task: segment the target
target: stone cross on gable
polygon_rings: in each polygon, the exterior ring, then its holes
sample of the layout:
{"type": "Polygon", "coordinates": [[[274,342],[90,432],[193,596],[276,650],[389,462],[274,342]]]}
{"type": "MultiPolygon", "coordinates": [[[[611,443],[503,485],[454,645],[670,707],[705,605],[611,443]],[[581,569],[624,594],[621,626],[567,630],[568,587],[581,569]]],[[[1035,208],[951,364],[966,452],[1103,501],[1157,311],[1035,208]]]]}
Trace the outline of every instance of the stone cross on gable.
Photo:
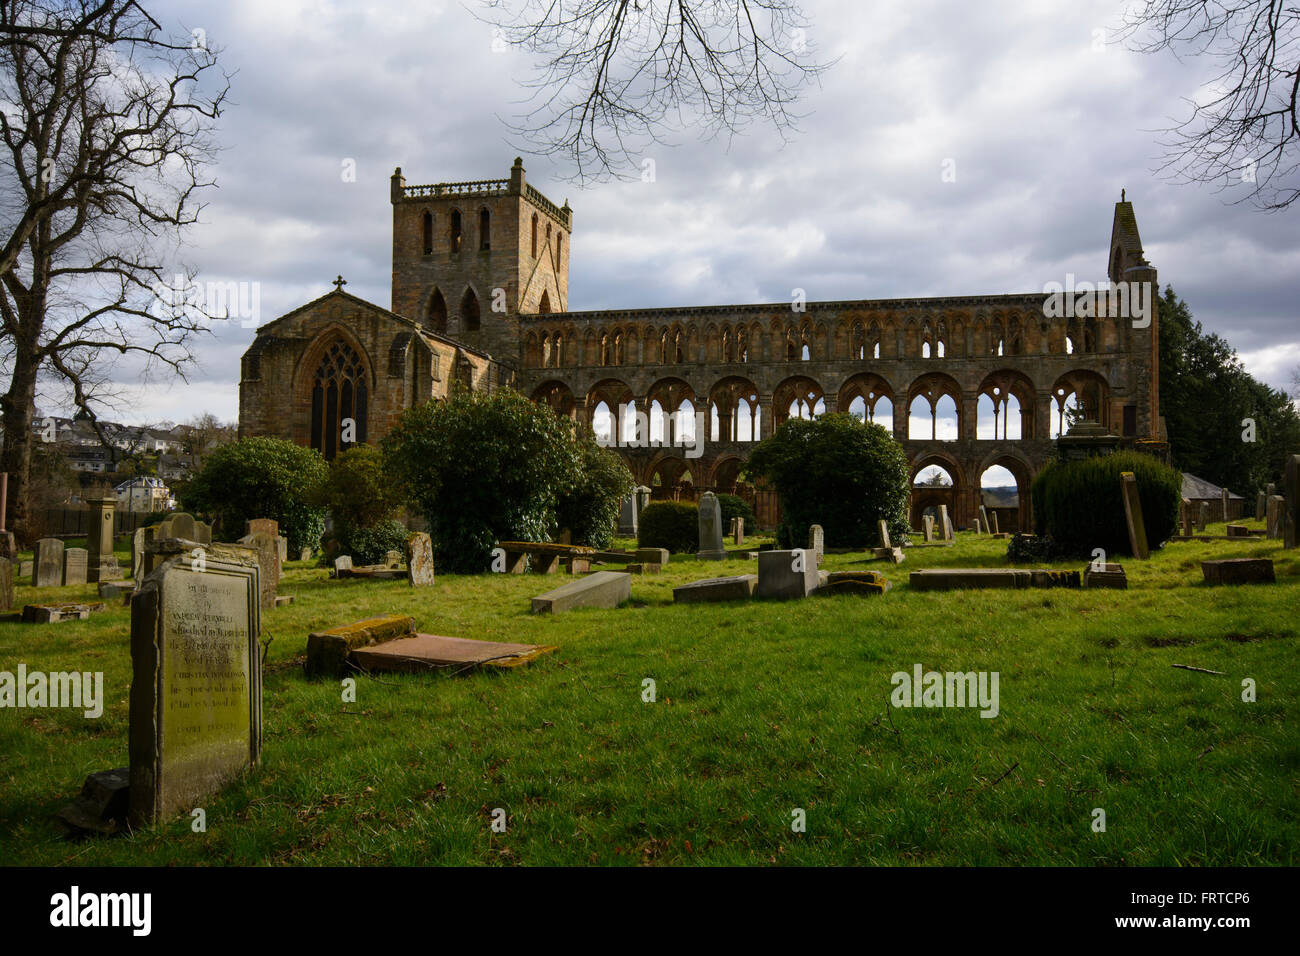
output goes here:
{"type": "Polygon", "coordinates": [[[336,291],[342,291],[342,287],[348,283],[344,280],[340,273],[333,282],[333,284],[336,288],[336,291]]]}

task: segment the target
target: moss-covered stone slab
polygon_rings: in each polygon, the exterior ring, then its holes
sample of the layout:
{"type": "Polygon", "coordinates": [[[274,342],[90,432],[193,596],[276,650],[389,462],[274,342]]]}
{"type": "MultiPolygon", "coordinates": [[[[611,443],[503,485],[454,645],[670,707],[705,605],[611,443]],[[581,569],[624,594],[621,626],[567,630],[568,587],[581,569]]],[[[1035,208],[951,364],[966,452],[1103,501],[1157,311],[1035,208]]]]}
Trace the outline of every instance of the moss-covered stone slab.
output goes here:
{"type": "Polygon", "coordinates": [[[379,644],[413,635],[416,631],[414,618],[402,615],[384,615],[361,620],[308,635],[304,671],[309,676],[337,676],[346,672],[349,653],[356,648],[379,644]]]}

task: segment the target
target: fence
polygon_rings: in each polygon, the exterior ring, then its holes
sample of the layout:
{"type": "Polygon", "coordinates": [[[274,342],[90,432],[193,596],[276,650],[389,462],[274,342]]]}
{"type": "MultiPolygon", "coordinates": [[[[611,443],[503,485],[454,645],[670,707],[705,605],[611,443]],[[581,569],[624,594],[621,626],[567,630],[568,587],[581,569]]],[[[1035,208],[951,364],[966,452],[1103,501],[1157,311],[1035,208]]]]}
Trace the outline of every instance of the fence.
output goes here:
{"type": "MultiPolygon", "coordinates": [[[[85,506],[65,506],[67,507],[41,509],[38,513],[41,521],[40,534],[45,537],[70,538],[85,537],[88,533],[90,509],[85,506]]],[[[135,512],[114,510],[114,535],[130,535],[154,513],[148,512],[135,512]]]]}

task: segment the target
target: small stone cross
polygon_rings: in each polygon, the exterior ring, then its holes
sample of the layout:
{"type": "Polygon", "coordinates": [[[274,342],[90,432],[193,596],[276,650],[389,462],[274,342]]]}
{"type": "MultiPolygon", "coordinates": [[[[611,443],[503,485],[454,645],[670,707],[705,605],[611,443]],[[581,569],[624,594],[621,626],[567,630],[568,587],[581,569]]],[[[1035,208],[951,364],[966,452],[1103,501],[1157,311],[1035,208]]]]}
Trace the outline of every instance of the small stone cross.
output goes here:
{"type": "Polygon", "coordinates": [[[337,291],[342,291],[342,286],[347,284],[340,274],[333,282],[334,287],[335,286],[337,291]]]}

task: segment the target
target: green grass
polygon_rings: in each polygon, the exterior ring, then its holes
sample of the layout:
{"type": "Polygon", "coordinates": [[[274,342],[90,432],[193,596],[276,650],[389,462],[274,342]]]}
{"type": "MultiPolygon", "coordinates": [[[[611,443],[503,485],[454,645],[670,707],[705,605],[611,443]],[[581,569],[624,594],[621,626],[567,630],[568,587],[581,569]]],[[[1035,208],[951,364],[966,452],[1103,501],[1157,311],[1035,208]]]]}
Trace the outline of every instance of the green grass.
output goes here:
{"type": "MultiPolygon", "coordinates": [[[[1295,864],[1298,819],[1300,669],[1296,669],[1300,551],[1284,552],[1277,542],[1170,544],[1146,563],[1124,559],[1130,590],[911,593],[906,572],[926,566],[1002,566],[1006,542],[961,533],[955,548],[910,549],[904,565],[862,564],[862,555],[828,555],[828,569],[881,568],[895,587],[882,598],[838,596],[795,602],[673,606],[671,587],[700,577],[753,571],[753,563],[706,564],[675,558],[662,575],[634,577],[629,607],[530,616],[529,597],[564,582],[562,577],[441,575],[430,590],[412,591],[402,582],[329,582],[324,571],[289,562],[280,590],[298,601],[264,615],[264,633],[272,636],[265,679],[264,766],[206,802],[208,832],[193,834],[186,816],[125,838],[69,843],[52,817],[93,771],[127,764],[128,612],[115,606],[88,621],[46,626],[0,623],[0,670],[103,670],[108,704],[98,721],[69,710],[0,710],[0,855],[10,865],[312,864],[829,864],[1222,865],[1295,864]],[[308,631],[383,612],[411,613],[422,632],[559,645],[557,653],[516,671],[358,678],[357,704],[342,704],[338,681],[306,681],[299,666],[308,631]],[[984,720],[975,709],[890,709],[890,675],[918,663],[929,669],[999,671],[1001,714],[984,720]],[[1277,562],[1277,585],[1211,589],[1201,584],[1200,559],[1215,556],[1267,556],[1277,562]],[[492,833],[491,814],[498,806],[508,813],[507,833],[492,833]],[[807,833],[791,833],[793,809],[807,810],[807,833]],[[1242,703],[1241,681],[1255,679],[1259,701],[1242,703]],[[657,703],[642,702],[643,678],[657,682],[657,703]],[[1226,677],[1174,669],[1172,663],[1225,671],[1226,677]],[[1106,833],[1090,829],[1097,807],[1106,810],[1106,833]]],[[[90,596],[94,587],[36,590],[22,586],[17,603],[90,596]]]]}

